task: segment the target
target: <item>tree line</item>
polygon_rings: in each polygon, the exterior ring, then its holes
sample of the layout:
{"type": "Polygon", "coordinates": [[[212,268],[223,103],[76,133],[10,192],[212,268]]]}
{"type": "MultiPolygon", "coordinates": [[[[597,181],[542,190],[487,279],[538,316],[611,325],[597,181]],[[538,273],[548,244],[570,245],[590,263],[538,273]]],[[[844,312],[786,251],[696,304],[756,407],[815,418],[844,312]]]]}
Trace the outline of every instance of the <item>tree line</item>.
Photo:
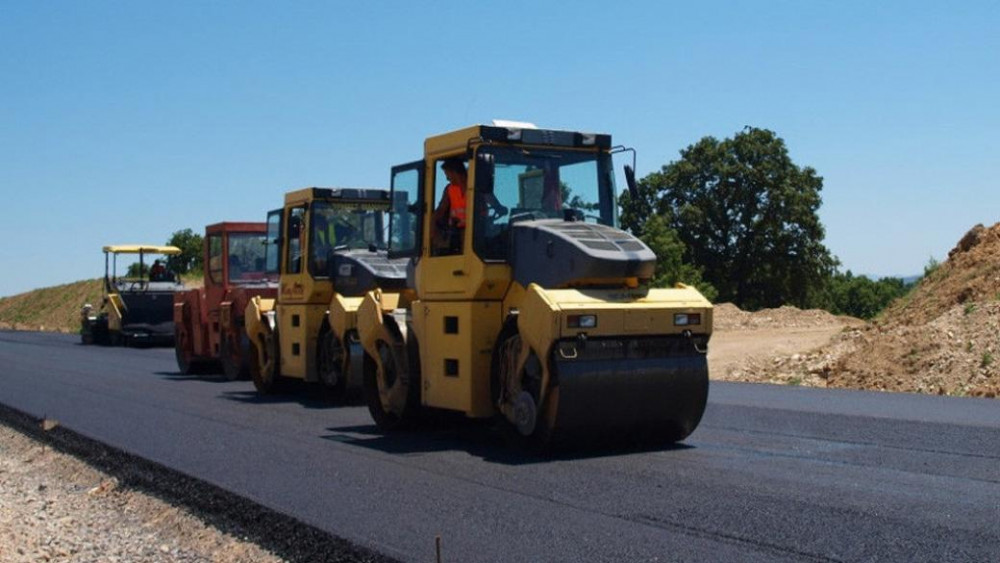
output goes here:
{"type": "Polygon", "coordinates": [[[697,287],[714,302],[731,302],[747,311],[790,304],[800,308],[818,308],[867,319],[874,317],[892,301],[908,292],[911,286],[901,279],[888,277],[875,280],[840,270],[840,262],[823,243],[825,230],[818,217],[823,180],[812,167],[799,167],[791,159],[784,141],[771,130],[747,127],[730,138],[719,140],[709,135],[680,151],[680,158],[637,181],[637,198],[626,192],[620,197],[623,227],[642,238],[658,256],[655,285],[664,287],[681,281],[697,287]]]}
{"type": "MultiPolygon", "coordinates": [[[[181,250],[181,254],[167,256],[165,267],[171,272],[178,274],[194,274],[203,271],[203,237],[188,228],[176,231],[172,234],[165,244],[169,246],[176,246],[181,250]]],[[[137,262],[130,265],[126,274],[130,277],[145,277],[148,273],[151,264],[146,264],[142,266],[137,262]]]]}

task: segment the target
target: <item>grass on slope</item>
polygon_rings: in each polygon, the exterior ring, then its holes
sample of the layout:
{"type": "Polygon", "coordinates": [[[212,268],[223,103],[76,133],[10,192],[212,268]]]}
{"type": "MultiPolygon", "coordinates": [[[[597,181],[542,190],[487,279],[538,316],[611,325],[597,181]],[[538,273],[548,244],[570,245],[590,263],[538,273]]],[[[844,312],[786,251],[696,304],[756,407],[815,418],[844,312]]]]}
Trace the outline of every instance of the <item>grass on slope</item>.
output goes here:
{"type": "Polygon", "coordinates": [[[23,330],[41,330],[65,332],[78,332],[80,327],[80,311],[83,304],[88,303],[99,309],[103,295],[101,279],[90,279],[31,291],[13,296],[0,298],[0,328],[23,330]]]}
{"type": "MultiPolygon", "coordinates": [[[[95,278],[62,285],[39,289],[8,297],[0,297],[0,329],[29,330],[37,330],[76,333],[80,330],[80,308],[86,303],[92,304],[95,311],[99,310],[103,299],[102,278],[95,278]]],[[[181,276],[186,287],[190,288],[202,286],[202,273],[181,276]]]]}

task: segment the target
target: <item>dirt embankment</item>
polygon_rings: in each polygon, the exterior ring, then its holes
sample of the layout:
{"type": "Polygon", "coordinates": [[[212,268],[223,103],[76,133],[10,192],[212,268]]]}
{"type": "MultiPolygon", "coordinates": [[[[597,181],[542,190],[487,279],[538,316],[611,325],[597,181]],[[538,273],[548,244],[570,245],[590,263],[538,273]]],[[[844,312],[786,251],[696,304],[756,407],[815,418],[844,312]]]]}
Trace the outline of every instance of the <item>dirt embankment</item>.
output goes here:
{"type": "MultiPolygon", "coordinates": [[[[92,305],[95,311],[99,311],[103,300],[103,277],[29,291],[21,294],[0,298],[0,330],[48,331],[52,332],[77,333],[80,329],[80,314],[82,306],[88,303],[92,305]]],[[[182,280],[186,288],[195,288],[204,286],[201,274],[183,275],[182,280]]]]}
{"type": "Polygon", "coordinates": [[[101,279],[90,279],[36,290],[12,296],[0,298],[0,329],[29,330],[38,330],[70,333],[80,331],[80,309],[86,303],[90,303],[96,308],[100,307],[103,295],[101,279]]]}
{"type": "Polygon", "coordinates": [[[989,397],[1000,397],[1000,223],[988,228],[978,225],[968,232],[950,253],[948,259],[922,281],[909,295],[893,304],[873,323],[857,326],[848,325],[834,335],[827,344],[814,350],[770,357],[750,357],[725,377],[732,379],[800,383],[820,386],[989,397]]]}

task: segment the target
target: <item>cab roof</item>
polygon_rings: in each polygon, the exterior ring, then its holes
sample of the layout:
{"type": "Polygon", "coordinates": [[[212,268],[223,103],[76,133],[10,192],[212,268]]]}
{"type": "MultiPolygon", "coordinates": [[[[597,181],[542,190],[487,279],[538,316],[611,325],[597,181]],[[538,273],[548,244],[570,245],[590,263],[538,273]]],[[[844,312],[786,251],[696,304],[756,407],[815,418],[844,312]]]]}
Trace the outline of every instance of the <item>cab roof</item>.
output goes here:
{"type": "Polygon", "coordinates": [[[148,245],[137,244],[132,245],[108,245],[103,247],[104,253],[125,254],[133,254],[144,253],[170,255],[176,255],[182,252],[178,247],[174,246],[148,245]]]}
{"type": "Polygon", "coordinates": [[[389,205],[389,191],[381,188],[355,188],[333,187],[308,187],[285,193],[285,205],[292,205],[306,203],[317,200],[324,200],[333,202],[337,201],[349,204],[372,204],[380,206],[389,205]]]}
{"type": "Polygon", "coordinates": [[[429,137],[425,141],[425,156],[431,158],[461,150],[465,150],[473,143],[493,143],[513,145],[527,145],[561,147],[581,149],[594,148],[605,150],[611,149],[611,135],[603,134],[538,128],[529,123],[501,122],[496,125],[479,124],[429,137]]]}

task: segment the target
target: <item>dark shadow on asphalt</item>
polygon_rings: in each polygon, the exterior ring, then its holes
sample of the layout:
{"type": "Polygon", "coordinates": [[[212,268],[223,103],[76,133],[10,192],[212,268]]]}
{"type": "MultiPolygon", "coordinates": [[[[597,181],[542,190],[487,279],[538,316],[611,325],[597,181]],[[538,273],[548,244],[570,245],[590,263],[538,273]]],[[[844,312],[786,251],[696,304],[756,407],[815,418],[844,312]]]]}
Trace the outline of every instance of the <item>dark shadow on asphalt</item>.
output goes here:
{"type": "Polygon", "coordinates": [[[279,390],[271,394],[263,395],[254,390],[252,382],[245,380],[230,381],[223,374],[195,374],[187,375],[176,372],[159,371],[154,373],[164,380],[178,382],[200,382],[226,384],[230,383],[247,386],[248,391],[227,391],[220,394],[220,398],[246,404],[266,404],[297,403],[308,409],[323,409],[354,406],[361,404],[357,397],[345,398],[320,385],[289,379],[282,382],[279,390]]]}
{"type": "Polygon", "coordinates": [[[283,390],[279,393],[263,395],[254,390],[246,391],[233,391],[221,393],[220,398],[246,404],[271,404],[296,403],[307,409],[329,409],[350,406],[340,401],[326,397],[312,386],[303,385],[304,389],[283,390]]]}
{"type": "Polygon", "coordinates": [[[656,452],[665,452],[686,450],[695,447],[683,444],[658,444],[605,439],[562,444],[544,451],[526,447],[498,423],[469,420],[453,413],[443,413],[422,419],[414,428],[388,434],[381,431],[374,424],[331,427],[327,429],[331,433],[320,438],[397,455],[410,455],[454,451],[464,451],[485,461],[510,465],[524,465],[560,461],[577,460],[656,452]]]}
{"type": "Polygon", "coordinates": [[[177,372],[168,372],[160,371],[154,373],[164,379],[170,381],[200,381],[212,383],[232,383],[228,380],[221,373],[217,374],[210,373],[206,374],[192,374],[188,375],[177,372]]]}

